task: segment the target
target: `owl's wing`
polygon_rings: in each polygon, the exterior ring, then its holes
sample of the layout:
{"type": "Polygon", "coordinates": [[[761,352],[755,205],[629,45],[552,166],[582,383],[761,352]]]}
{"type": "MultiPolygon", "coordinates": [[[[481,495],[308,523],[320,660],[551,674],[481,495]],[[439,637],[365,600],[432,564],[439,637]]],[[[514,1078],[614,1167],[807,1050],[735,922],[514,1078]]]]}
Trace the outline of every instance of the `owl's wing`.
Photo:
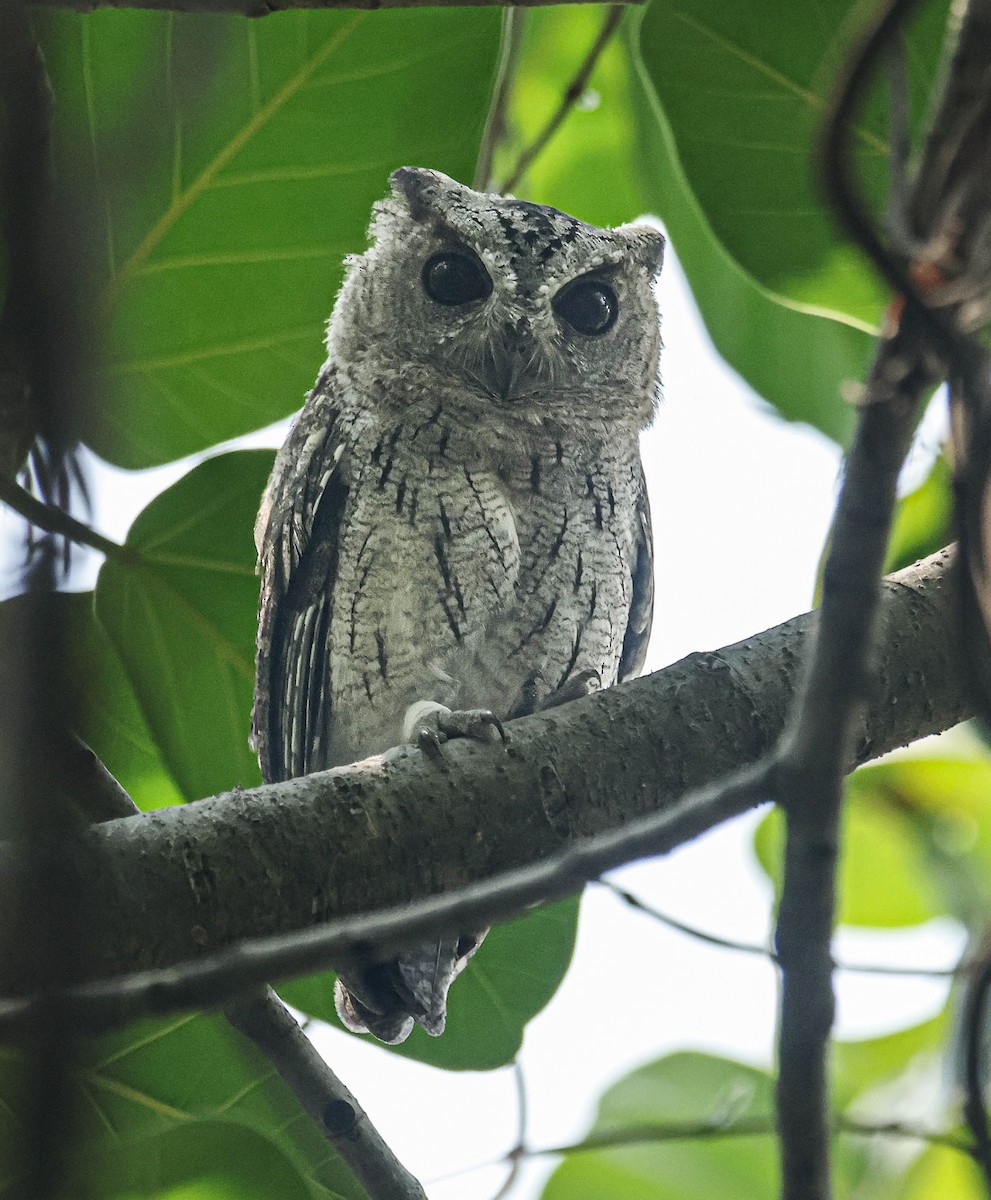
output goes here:
{"type": "Polygon", "coordinates": [[[649,502],[641,468],[638,498],[634,516],[636,552],[633,574],[633,590],[630,610],[619,667],[618,680],[623,682],[639,675],[645,660],[652,622],[654,594],[653,559],[653,542],[649,502]]]}
{"type": "Polygon", "coordinates": [[[322,375],[277,458],[255,529],[262,576],[252,732],[264,779],[276,782],[327,767],[330,720],[330,623],[337,570],[339,537],[348,494],[338,408],[322,375]]]}

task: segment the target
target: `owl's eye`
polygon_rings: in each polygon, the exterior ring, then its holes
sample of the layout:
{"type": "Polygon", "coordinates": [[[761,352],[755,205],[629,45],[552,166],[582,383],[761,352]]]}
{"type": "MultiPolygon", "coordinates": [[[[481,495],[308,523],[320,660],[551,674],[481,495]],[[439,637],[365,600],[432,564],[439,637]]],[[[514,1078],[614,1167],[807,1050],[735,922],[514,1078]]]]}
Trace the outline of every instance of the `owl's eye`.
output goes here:
{"type": "Polygon", "coordinates": [[[569,287],[555,298],[553,306],[558,315],[570,324],[577,332],[592,336],[601,335],[611,328],[618,315],[618,300],[613,290],[601,281],[586,280],[569,287]]]}
{"type": "Polygon", "coordinates": [[[422,281],[427,295],[437,303],[447,306],[459,306],[486,299],[492,292],[492,281],[478,258],[457,252],[443,252],[430,257],[423,266],[422,281]]]}

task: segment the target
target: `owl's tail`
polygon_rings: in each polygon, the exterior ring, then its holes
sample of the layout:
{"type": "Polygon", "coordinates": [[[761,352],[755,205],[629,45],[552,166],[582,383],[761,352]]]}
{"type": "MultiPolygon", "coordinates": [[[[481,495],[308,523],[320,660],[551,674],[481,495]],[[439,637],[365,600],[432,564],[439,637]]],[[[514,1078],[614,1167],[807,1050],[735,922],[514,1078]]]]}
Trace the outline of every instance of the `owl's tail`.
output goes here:
{"type": "Polygon", "coordinates": [[[385,1043],[398,1044],[407,1039],[416,1023],[432,1036],[439,1036],[445,1029],[447,994],[452,983],[465,967],[481,943],[487,930],[425,944],[404,953],[394,960],[339,977],[335,989],[335,1002],[338,1015],[345,1026],[355,1033],[370,1033],[385,1043]]]}

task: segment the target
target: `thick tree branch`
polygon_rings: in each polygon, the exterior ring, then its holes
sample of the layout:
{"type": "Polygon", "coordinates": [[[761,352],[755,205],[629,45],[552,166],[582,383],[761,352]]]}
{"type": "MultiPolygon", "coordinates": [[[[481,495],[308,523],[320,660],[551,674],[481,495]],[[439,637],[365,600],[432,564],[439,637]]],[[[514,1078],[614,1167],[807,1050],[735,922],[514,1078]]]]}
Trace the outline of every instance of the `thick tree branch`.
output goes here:
{"type": "MultiPolygon", "coordinates": [[[[183,962],[260,935],[279,937],[324,921],[455,889],[513,868],[565,872],[569,889],[627,859],[673,847],[760,799],[760,794],[711,792],[677,804],[678,798],[769,752],[781,733],[813,615],[806,615],[718,653],[695,655],[647,678],[513,724],[510,746],[449,742],[439,765],[409,747],[352,766],[101,825],[87,832],[74,853],[85,902],[101,915],[90,973],[93,978],[183,962]],[[542,861],[569,846],[580,860],[586,837],[618,830],[598,858],[588,853],[579,870],[542,861]],[[658,819],[651,845],[629,824],[653,813],[658,819]]],[[[955,724],[972,714],[957,635],[951,552],[945,551],[895,576],[885,586],[881,670],[857,738],[857,762],[955,724]]],[[[374,930],[374,943],[382,953],[466,910],[466,897],[435,900],[418,926],[399,915],[374,930]]],[[[543,878],[533,892],[473,894],[474,913],[503,916],[543,895],[556,894],[543,878]]],[[[0,907],[6,906],[17,849],[0,850],[0,907]]],[[[286,962],[263,956],[258,975],[243,977],[243,986],[290,973],[286,962]]],[[[373,935],[366,918],[350,923],[336,949],[373,935]]],[[[7,971],[2,990],[15,995],[22,983],[7,971]]]]}

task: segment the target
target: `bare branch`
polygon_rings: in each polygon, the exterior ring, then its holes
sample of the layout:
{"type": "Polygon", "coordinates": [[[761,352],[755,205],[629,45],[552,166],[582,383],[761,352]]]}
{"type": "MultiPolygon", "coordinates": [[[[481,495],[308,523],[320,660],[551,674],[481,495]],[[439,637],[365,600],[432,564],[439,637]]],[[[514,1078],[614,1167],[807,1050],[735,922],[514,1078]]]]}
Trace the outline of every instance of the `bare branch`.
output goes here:
{"type": "Polygon", "coordinates": [[[240,1000],[226,1007],[225,1014],[234,1028],[251,1040],[272,1064],[296,1096],[304,1110],[360,1180],[373,1200],[427,1200],[422,1187],[397,1159],[353,1096],[317,1052],[307,1036],[270,987],[240,1000]]]}
{"type": "MultiPolygon", "coordinates": [[[[778,964],[778,956],[765,945],[731,939],[707,932],[664,913],[630,892],[606,879],[600,879],[597,884],[615,895],[626,904],[668,928],[718,949],[725,949],[763,959],[773,964],[778,964]]],[[[927,968],[870,964],[852,964],[833,961],[834,971],[860,974],[914,978],[951,979],[968,975],[973,971],[973,964],[968,959],[951,968],[927,968]]]]}
{"type": "Polygon", "coordinates": [[[849,457],[825,570],[819,634],[793,721],[782,745],[777,798],[787,815],[784,881],[776,937],[782,980],[779,1072],[777,1094],[785,1200],[827,1200],[830,1195],[828,1096],[826,1050],[834,1016],[831,941],[835,912],[835,887],[843,781],[852,753],[857,716],[867,696],[875,619],[881,596],[880,580],[895,501],[898,474],[912,437],[918,404],[930,381],[919,360],[919,323],[903,322],[903,335],[881,345],[849,457]]]}

